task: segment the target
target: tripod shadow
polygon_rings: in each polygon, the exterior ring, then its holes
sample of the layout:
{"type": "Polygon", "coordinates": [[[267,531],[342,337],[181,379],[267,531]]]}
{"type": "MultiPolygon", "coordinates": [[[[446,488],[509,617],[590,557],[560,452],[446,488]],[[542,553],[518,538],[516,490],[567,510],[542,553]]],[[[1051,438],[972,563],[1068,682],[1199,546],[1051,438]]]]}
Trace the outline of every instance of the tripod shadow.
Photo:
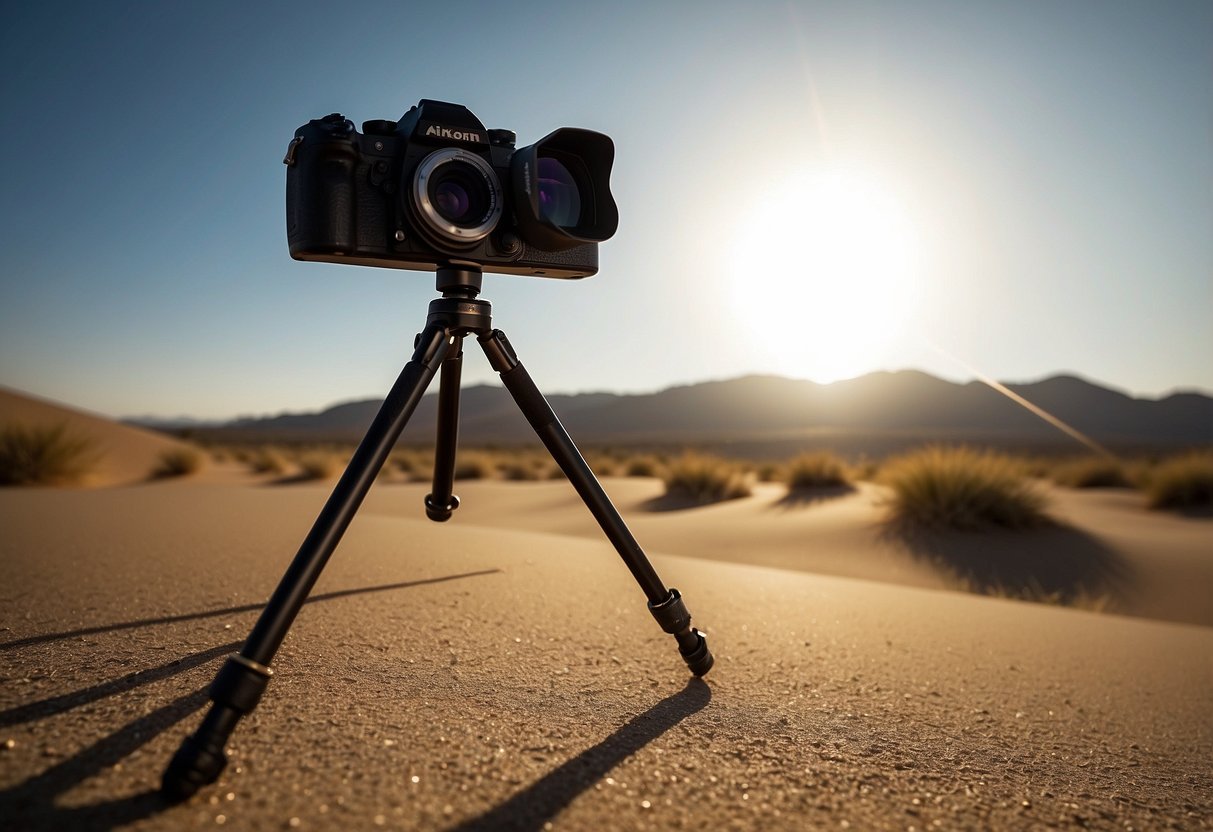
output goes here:
{"type": "Polygon", "coordinates": [[[192,669],[235,651],[242,643],[237,641],[173,660],[158,667],[138,670],[126,676],[105,682],[74,692],[11,708],[0,713],[0,727],[7,727],[50,717],[93,702],[132,690],[143,685],[158,681],[192,669]]]}
{"type": "Polygon", "coordinates": [[[7,818],[11,828],[24,830],[109,829],[152,816],[169,806],[156,791],[149,790],[127,797],[82,806],[62,807],[56,805],[56,799],[89,778],[116,764],[157,736],[198,710],[208,701],[204,690],[199,690],[181,697],[134,721],[64,761],[14,787],[0,791],[0,817],[7,818]]]}
{"type": "MultiPolygon", "coordinates": [[[[232,607],[104,625],[33,636],[0,644],[0,652],[76,637],[99,634],[143,627],[197,620],[260,610],[264,608],[265,602],[232,607]]],[[[395,590],[440,583],[467,578],[500,573],[501,569],[488,569],[467,573],[368,587],[335,591],[311,596],[305,603],[309,604],[368,593],[395,590]]]]}
{"type": "Polygon", "coordinates": [[[539,830],[583,792],[590,788],[615,767],[687,717],[703,709],[711,700],[711,689],[702,679],[692,678],[683,690],[662,700],[647,711],[638,715],[599,743],[566,762],[506,801],[481,815],[461,823],[449,832],[490,832],[494,830],[539,830]]]}

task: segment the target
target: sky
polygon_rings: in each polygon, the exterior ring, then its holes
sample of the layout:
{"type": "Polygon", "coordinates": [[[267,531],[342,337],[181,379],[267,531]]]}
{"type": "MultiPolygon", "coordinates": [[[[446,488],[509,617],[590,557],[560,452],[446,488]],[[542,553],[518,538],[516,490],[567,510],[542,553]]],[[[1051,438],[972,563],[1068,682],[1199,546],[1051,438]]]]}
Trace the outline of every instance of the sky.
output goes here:
{"type": "MultiPolygon", "coordinates": [[[[489,127],[509,128],[527,145],[560,126],[580,126],[609,134],[617,146],[611,185],[621,214],[617,235],[600,246],[601,272],[585,281],[486,274],[483,297],[544,392],[643,391],[762,372],[826,382],[877,370],[918,369],[955,380],[1031,381],[1065,371],[1141,396],[1213,387],[1213,9],[1209,2],[778,2],[444,3],[364,2],[348,7],[308,2],[117,2],[21,4],[8,9],[0,40],[4,104],[0,134],[0,384],[110,415],[215,418],[316,409],[351,399],[382,397],[408,359],[434,290],[432,273],[296,262],[286,252],[283,154],[296,127],[334,111],[361,121],[398,118],[422,97],[465,104],[489,127]]],[[[484,357],[468,353],[464,384],[496,380],[484,357]]]]}

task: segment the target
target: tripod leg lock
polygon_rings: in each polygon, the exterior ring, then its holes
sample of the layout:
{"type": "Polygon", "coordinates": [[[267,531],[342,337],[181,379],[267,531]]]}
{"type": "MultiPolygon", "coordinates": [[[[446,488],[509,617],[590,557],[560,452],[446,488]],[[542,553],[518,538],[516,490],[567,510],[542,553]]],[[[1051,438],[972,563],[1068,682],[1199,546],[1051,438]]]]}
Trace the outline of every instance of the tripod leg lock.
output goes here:
{"type": "Polygon", "coordinates": [[[252,711],[264,692],[273,673],[272,669],[251,660],[238,653],[233,653],[221,668],[208,691],[209,698],[218,704],[230,707],[243,714],[252,711]]]}
{"type": "Polygon", "coordinates": [[[704,676],[714,665],[714,658],[708,648],[705,635],[690,625],[691,616],[678,590],[671,588],[668,597],[659,604],[648,603],[648,607],[652,615],[664,631],[676,637],[680,653],[691,671],[697,676],[704,676]]]}

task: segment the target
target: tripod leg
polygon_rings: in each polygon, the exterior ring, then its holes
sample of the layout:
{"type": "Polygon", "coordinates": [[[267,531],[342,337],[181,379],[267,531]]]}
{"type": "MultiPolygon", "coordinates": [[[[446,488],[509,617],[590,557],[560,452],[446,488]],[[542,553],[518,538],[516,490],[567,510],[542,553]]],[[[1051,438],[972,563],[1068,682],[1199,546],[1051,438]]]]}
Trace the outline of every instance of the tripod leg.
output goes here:
{"type": "Polygon", "coordinates": [[[695,675],[702,676],[710,670],[714,661],[702,633],[690,626],[691,617],[677,589],[667,589],[548,403],[520,362],[505,336],[499,329],[479,336],[479,340],[491,364],[539,437],[579,494],[647,596],[649,609],[664,631],[674,635],[683,658],[695,675]]]}
{"type": "Polygon", "coordinates": [[[427,516],[435,522],[445,522],[459,505],[459,499],[453,493],[458,433],[462,352],[462,336],[457,336],[453,342],[446,358],[441,365],[437,418],[437,430],[432,491],[426,497],[424,503],[427,516]]]}
{"type": "Polygon", "coordinates": [[[219,671],[208,692],[213,704],[195,733],[186,738],[162,775],[162,793],[171,800],[183,800],[202,786],[215,781],[226,764],[224,745],[240,719],[256,706],[272,674],[269,665],[307,597],[449,349],[451,337],[444,325],[430,324],[418,338],[416,350],[391,389],[367,433],[240,651],[232,655],[219,671]]]}

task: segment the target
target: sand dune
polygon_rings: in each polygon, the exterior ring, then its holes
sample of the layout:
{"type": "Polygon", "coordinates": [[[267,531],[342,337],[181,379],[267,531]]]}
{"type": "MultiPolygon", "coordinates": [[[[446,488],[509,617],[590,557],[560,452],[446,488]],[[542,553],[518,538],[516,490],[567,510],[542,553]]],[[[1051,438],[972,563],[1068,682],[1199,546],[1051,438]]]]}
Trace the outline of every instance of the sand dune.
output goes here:
{"type": "Polygon", "coordinates": [[[154,432],[121,424],[105,417],[88,413],[72,407],[0,387],[0,424],[10,424],[47,426],[66,425],[73,435],[86,438],[94,444],[91,451],[97,455],[97,462],[79,485],[102,486],[126,484],[146,480],[157,465],[161,453],[169,450],[188,448],[188,444],[154,432]]]}
{"type": "MultiPolygon", "coordinates": [[[[186,482],[92,491],[9,489],[0,493],[0,554],[6,569],[0,696],[0,816],[21,829],[108,828],[172,829],[223,822],[238,828],[544,829],[635,829],[976,828],[1199,828],[1213,821],[1213,629],[658,553],[665,544],[647,543],[663,578],[683,590],[697,623],[708,630],[719,662],[705,683],[688,683],[685,668],[644,609],[644,598],[607,543],[577,534],[473,524],[478,512],[531,513],[554,525],[579,523],[559,493],[500,484],[465,490],[467,514],[445,526],[394,514],[416,497],[413,487],[377,488],[375,504],[357,518],[276,660],[278,674],[260,708],[239,727],[222,780],[181,806],[165,808],[152,793],[161,767],[193,723],[220,657],[241,641],[325,497],[325,488],[212,485],[186,482]]],[[[718,506],[721,512],[767,511],[789,523],[802,515],[764,506],[718,506]]],[[[678,520],[688,532],[714,514],[708,511],[678,520]]],[[[643,482],[619,501],[646,500],[643,482]]]]}
{"type": "MultiPolygon", "coordinates": [[[[884,525],[880,488],[864,483],[856,491],[791,497],[782,486],[760,484],[751,498],[677,511],[660,511],[663,485],[655,479],[605,478],[604,485],[642,544],[655,550],[695,557],[930,588],[966,588],[1012,594],[1077,596],[1080,602],[1131,615],[1213,626],[1213,522],[1146,510],[1142,496],[1127,490],[1096,491],[1048,490],[1060,528],[1026,532],[939,535],[909,539],[893,533],[884,525]]],[[[509,484],[473,481],[458,484],[462,505],[449,523],[542,531],[600,539],[602,534],[567,482],[509,484]]],[[[418,518],[426,485],[390,485],[371,492],[367,512],[418,518]]]]}

